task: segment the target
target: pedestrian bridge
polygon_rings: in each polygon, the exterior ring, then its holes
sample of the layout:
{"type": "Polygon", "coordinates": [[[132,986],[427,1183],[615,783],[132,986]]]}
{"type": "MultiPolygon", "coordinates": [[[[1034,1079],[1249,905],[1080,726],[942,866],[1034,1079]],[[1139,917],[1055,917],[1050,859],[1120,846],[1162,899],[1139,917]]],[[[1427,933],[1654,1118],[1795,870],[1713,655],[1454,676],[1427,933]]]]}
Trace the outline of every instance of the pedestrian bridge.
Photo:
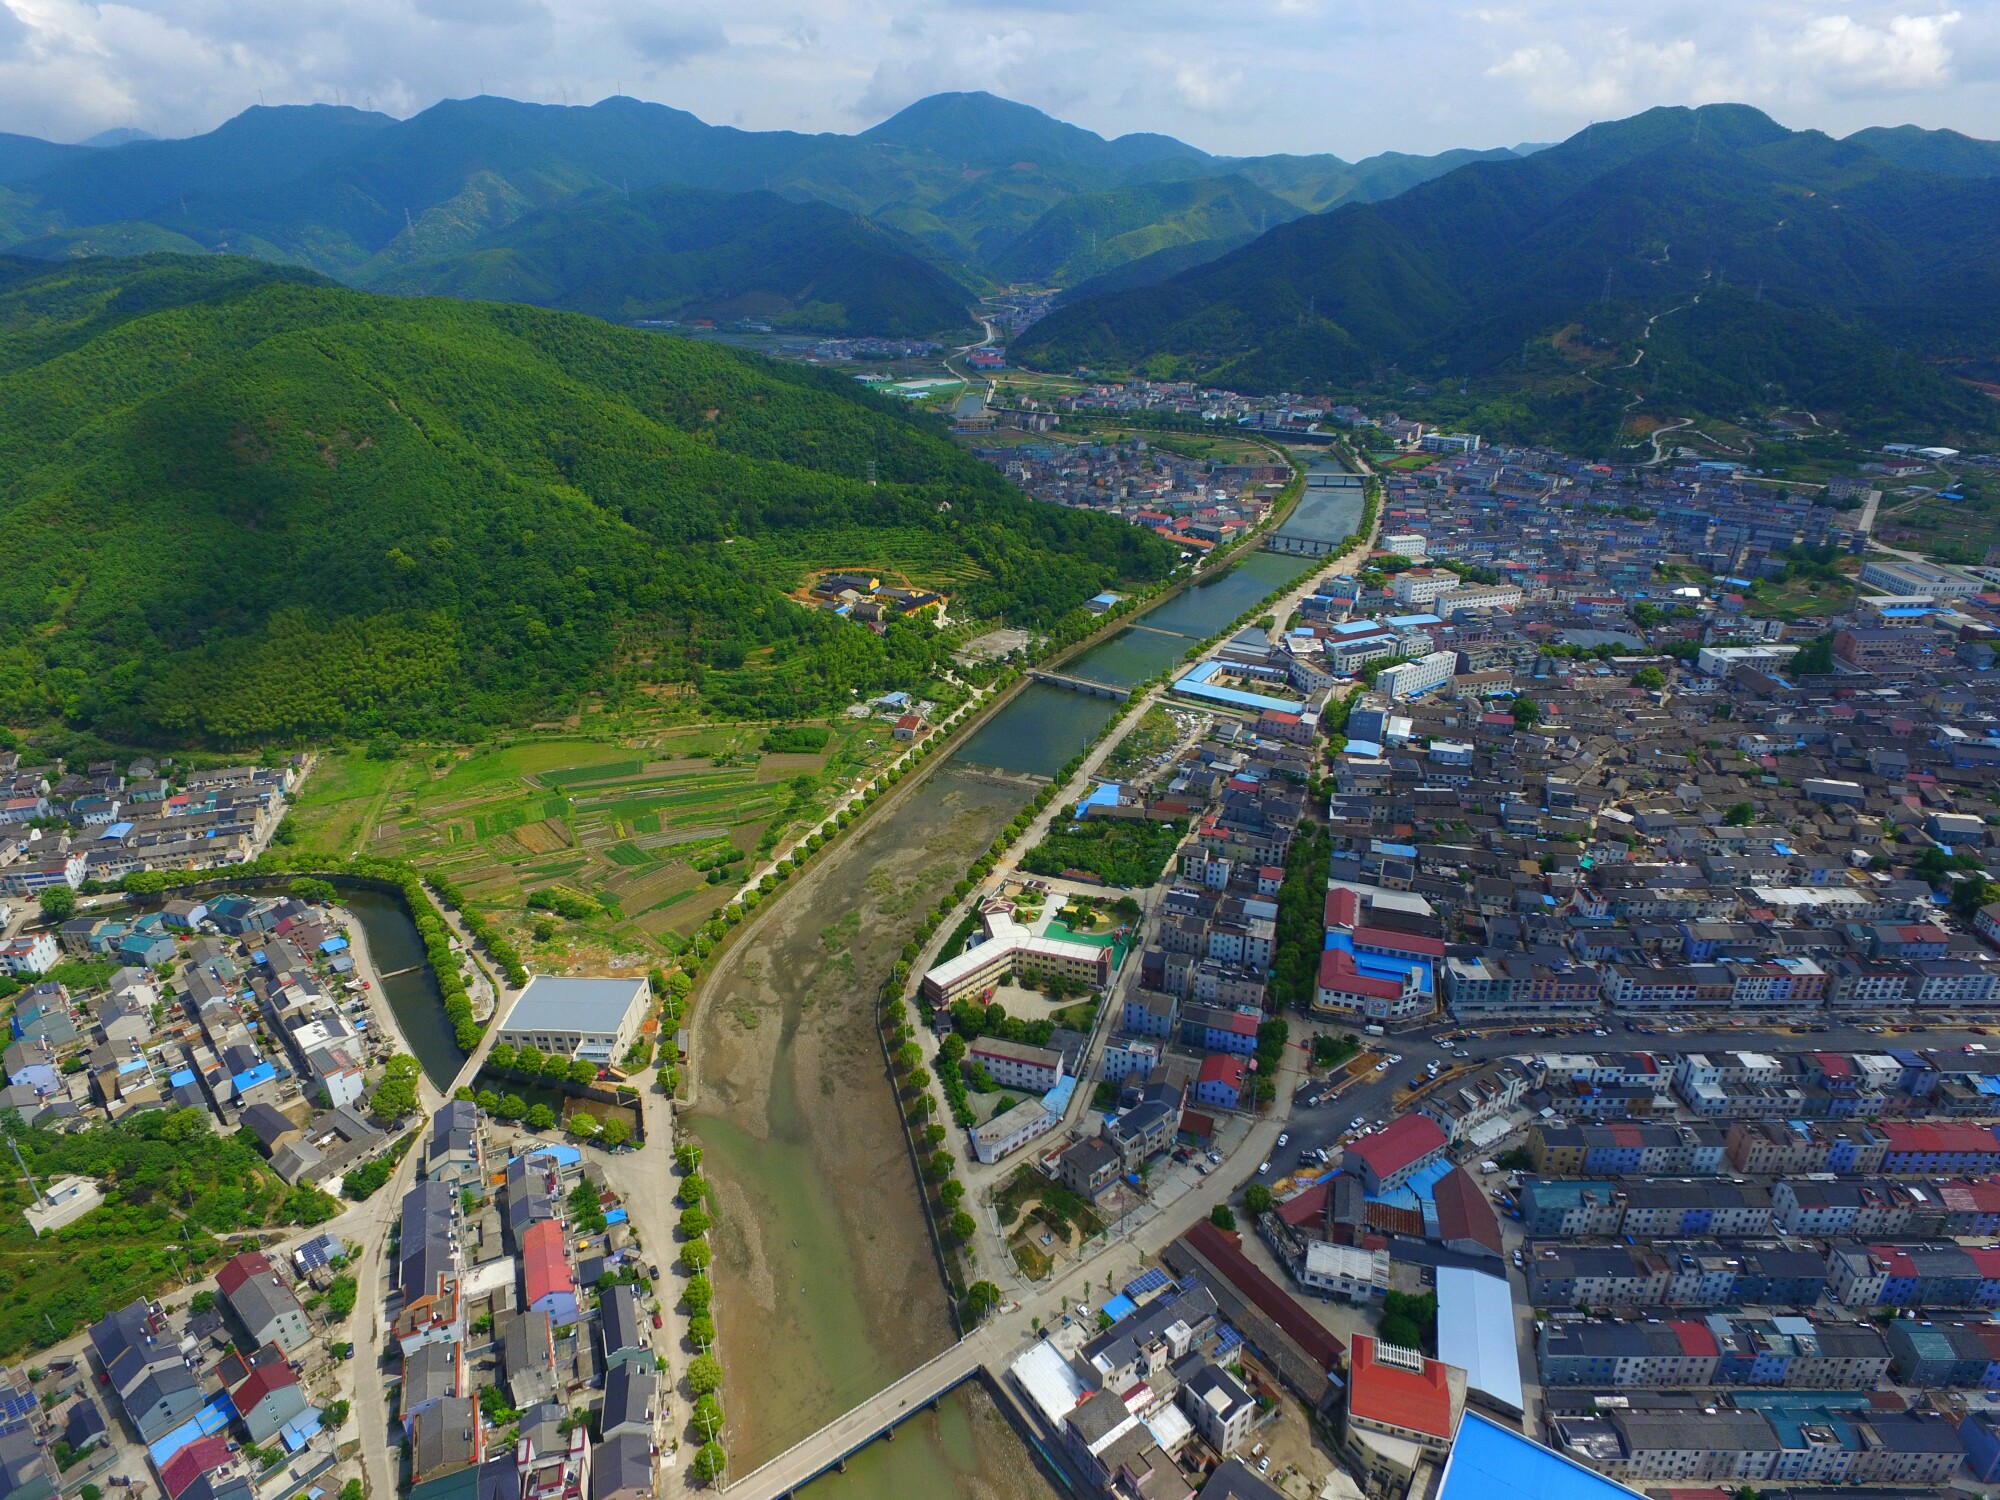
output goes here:
{"type": "Polygon", "coordinates": [[[1098,682],[1040,669],[1031,669],[1029,674],[1033,680],[1088,695],[1126,701],[1131,697],[1132,689],[1098,682]]]}
{"type": "Polygon", "coordinates": [[[848,1458],[878,1439],[893,1439],[894,1431],[905,1420],[934,1405],[953,1389],[979,1374],[983,1359],[980,1339],[960,1341],[785,1452],[726,1485],[721,1492],[731,1500],[788,1500],[798,1489],[826,1473],[843,1469],[848,1458]]]}

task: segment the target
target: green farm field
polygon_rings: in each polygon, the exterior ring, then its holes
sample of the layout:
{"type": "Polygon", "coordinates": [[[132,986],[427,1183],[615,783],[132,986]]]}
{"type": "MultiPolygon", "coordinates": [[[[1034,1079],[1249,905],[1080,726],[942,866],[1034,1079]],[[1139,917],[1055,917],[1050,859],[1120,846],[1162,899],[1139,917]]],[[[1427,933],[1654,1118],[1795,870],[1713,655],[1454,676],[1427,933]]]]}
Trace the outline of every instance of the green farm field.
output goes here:
{"type": "Polygon", "coordinates": [[[589,966],[619,955],[650,959],[671,954],[735,893],[754,861],[813,824],[844,792],[889,757],[894,744],[886,719],[823,723],[827,741],[818,752],[767,752],[765,725],[683,727],[636,733],[524,738],[461,749],[410,746],[390,758],[372,759],[358,748],[321,755],[292,814],[299,847],[343,856],[359,852],[407,860],[455,880],[471,900],[512,931],[532,967],[589,966]]]}

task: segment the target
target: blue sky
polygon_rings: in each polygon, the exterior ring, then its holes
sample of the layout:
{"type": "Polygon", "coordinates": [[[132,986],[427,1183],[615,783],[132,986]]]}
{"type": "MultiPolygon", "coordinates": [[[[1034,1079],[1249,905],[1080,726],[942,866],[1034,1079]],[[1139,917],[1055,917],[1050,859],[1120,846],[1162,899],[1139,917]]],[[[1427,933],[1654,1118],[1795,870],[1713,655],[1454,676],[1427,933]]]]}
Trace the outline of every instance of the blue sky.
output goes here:
{"type": "Polygon", "coordinates": [[[121,125],[173,136],[206,130],[255,102],[342,101],[407,116],[442,98],[484,92],[581,104],[617,91],[686,108],[713,122],[760,128],[856,131],[931,91],[988,88],[1107,134],[1154,129],[1224,153],[1421,151],[1557,139],[1588,123],[1659,104],[1743,100],[1792,125],[1843,133],[1868,124],[1916,123],[2000,136],[2000,5],[1991,0],[1880,8],[1786,0],[1648,4],[1635,0],[1502,0],[1462,5],[1416,0],[693,0],[0,0],[0,129],[72,140],[121,125]]]}

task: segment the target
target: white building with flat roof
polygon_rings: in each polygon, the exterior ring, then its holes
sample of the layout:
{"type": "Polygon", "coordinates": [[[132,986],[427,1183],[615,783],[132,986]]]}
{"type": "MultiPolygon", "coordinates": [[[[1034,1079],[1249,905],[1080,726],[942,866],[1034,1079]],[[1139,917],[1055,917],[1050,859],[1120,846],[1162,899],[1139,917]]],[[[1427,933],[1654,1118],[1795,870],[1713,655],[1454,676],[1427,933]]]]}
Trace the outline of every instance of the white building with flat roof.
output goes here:
{"type": "Polygon", "coordinates": [[[986,940],[928,969],[921,984],[933,1005],[944,1005],[996,983],[1012,970],[1039,977],[1058,977],[1098,987],[1110,983],[1114,950],[1107,946],[1034,935],[1031,929],[1013,919],[1011,904],[1002,898],[988,902],[981,914],[986,940]]]}
{"type": "Polygon", "coordinates": [[[1456,672],[1457,653],[1449,651],[1440,651],[1428,654],[1414,661],[1402,663],[1385,669],[1378,674],[1375,684],[1376,690],[1384,693],[1392,700],[1400,701],[1422,694],[1451,681],[1456,672]]]}
{"type": "Polygon", "coordinates": [[[1763,670],[1780,668],[1801,649],[1796,645],[1766,643],[1761,645],[1704,647],[1697,653],[1696,668],[1704,677],[1723,678],[1740,666],[1763,670]]]}
{"type": "Polygon", "coordinates": [[[1426,561],[1428,540],[1424,533],[1406,532],[1381,536],[1378,546],[1386,552],[1408,558],[1414,562],[1426,561]]]}
{"type": "Polygon", "coordinates": [[[579,1060],[608,1064],[623,1056],[637,1040],[652,997],[647,978],[578,978],[538,975],[532,976],[500,1024],[497,1040],[519,1049],[525,1046],[579,1060]]]}

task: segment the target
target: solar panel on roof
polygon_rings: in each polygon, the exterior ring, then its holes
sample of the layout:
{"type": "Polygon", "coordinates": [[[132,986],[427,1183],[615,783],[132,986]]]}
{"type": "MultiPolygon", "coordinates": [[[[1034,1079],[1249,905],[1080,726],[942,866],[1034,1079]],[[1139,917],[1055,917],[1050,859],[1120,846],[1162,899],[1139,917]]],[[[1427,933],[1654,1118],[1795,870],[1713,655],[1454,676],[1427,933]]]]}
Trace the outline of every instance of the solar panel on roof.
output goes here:
{"type": "Polygon", "coordinates": [[[1231,1324],[1223,1323],[1219,1327],[1215,1353],[1216,1357],[1220,1358],[1244,1343],[1243,1337],[1231,1324]]]}
{"type": "Polygon", "coordinates": [[[1169,1279],[1165,1272],[1157,1268],[1150,1268],[1123,1286],[1122,1290],[1124,1295],[1134,1300],[1169,1284],[1169,1279]]]}

